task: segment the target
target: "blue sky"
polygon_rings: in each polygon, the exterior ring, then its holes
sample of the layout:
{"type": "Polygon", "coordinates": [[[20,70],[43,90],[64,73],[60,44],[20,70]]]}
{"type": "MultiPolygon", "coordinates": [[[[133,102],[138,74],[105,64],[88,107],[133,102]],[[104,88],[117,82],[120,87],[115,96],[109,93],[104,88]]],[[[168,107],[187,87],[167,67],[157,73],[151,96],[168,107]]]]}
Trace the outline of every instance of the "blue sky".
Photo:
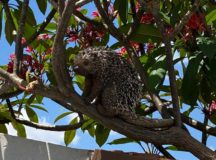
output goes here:
{"type": "MultiPolygon", "coordinates": [[[[48,142],[57,144],[64,145],[63,132],[54,132],[44,131],[26,127],[27,133],[28,138],[33,139],[44,141],[48,141],[48,142]]],[[[61,107],[57,104],[47,99],[43,100],[44,105],[48,109],[49,113],[38,111],[37,112],[40,116],[40,122],[47,124],[53,124],[55,118],[60,114],[68,110],[61,107]]],[[[94,138],[90,137],[87,133],[83,133],[79,130],[73,142],[69,147],[73,147],[85,149],[96,149],[100,147],[96,143],[94,138]]],[[[9,54],[14,53],[14,45],[9,46],[5,39],[5,35],[3,31],[0,41],[0,50],[1,48],[0,57],[0,65],[4,65],[8,63],[9,58],[9,54]]],[[[134,152],[143,152],[142,148],[136,144],[132,144],[120,145],[112,145],[106,144],[101,148],[111,150],[120,150],[134,152]]],[[[34,1],[30,1],[30,4],[35,13],[36,19],[40,24],[44,19],[44,15],[41,14],[37,6],[34,1]]],[[[197,159],[189,153],[176,152],[172,152],[177,159],[192,160],[197,159]]],[[[190,115],[195,119],[202,121],[203,119],[202,113],[197,109],[190,115]]],[[[115,132],[111,132],[111,133],[107,142],[109,142],[113,140],[124,136],[121,135],[115,132]]],[[[208,141],[208,145],[212,148],[216,149],[216,143],[214,139],[210,137],[208,141]]],[[[190,128],[191,134],[195,137],[200,139],[200,133],[195,130],[190,128]]],[[[67,124],[72,118],[72,116],[69,116],[59,122],[59,124],[67,124]]],[[[89,14],[96,9],[93,5],[89,5],[85,7],[89,10],[89,14]]],[[[10,125],[9,128],[9,133],[15,136],[15,132],[10,125]]],[[[28,117],[25,114],[24,112],[24,117],[28,117]]],[[[114,43],[112,40],[110,43],[114,43]]],[[[166,81],[168,83],[168,77],[166,81]]]]}

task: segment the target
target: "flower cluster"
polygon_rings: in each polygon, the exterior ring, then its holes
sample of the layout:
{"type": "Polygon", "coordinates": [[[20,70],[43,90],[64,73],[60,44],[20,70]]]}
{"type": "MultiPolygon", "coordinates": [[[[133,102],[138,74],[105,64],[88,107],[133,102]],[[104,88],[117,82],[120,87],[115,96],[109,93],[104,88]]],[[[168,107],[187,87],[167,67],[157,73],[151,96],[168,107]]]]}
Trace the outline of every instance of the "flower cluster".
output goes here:
{"type": "MultiPolygon", "coordinates": [[[[23,57],[21,70],[19,75],[22,79],[26,79],[26,72],[28,71],[32,72],[41,71],[43,67],[44,66],[37,61],[38,60],[33,59],[31,55],[26,55],[26,53],[23,57]]],[[[11,54],[10,57],[10,61],[7,66],[7,72],[12,73],[13,73],[13,68],[14,64],[15,54],[11,54]]]]}
{"type": "Polygon", "coordinates": [[[69,42],[78,42],[81,47],[82,48],[86,48],[95,44],[101,42],[105,34],[105,31],[97,26],[95,26],[91,23],[87,23],[79,32],[74,30],[73,28],[69,27],[67,30],[68,43],[69,42]]]}
{"type": "Polygon", "coordinates": [[[155,23],[154,22],[154,18],[152,14],[150,13],[144,13],[141,18],[140,23],[149,24],[155,23]]]}
{"type": "Polygon", "coordinates": [[[184,34],[182,39],[186,42],[191,39],[195,36],[196,36],[197,33],[200,33],[206,30],[203,19],[203,15],[195,13],[193,13],[193,14],[188,21],[184,29],[184,34]]]}

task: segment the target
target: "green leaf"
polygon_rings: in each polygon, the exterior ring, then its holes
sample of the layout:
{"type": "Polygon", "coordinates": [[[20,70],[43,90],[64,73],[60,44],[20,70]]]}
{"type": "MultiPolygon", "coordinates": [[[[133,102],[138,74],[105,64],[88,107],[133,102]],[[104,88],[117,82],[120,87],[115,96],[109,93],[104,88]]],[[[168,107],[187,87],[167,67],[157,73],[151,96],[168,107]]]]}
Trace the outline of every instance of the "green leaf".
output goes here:
{"type": "Polygon", "coordinates": [[[96,140],[97,144],[101,147],[107,140],[110,132],[110,129],[106,128],[103,126],[99,124],[96,126],[95,134],[96,138],[96,140]]]}
{"type": "Polygon", "coordinates": [[[216,9],[212,10],[209,14],[207,14],[205,18],[206,18],[207,25],[212,25],[213,21],[215,21],[216,19],[216,9]]]}
{"type": "Polygon", "coordinates": [[[16,122],[13,122],[11,123],[16,131],[17,131],[17,135],[21,137],[26,137],[26,131],[24,125],[20,124],[16,122]]]}
{"type": "Polygon", "coordinates": [[[35,105],[30,105],[29,107],[35,108],[43,111],[47,112],[49,111],[45,108],[41,106],[35,105]]]}
{"type": "Polygon", "coordinates": [[[208,81],[204,76],[201,82],[200,89],[200,90],[202,98],[206,103],[211,103],[212,99],[212,87],[208,81]]]}
{"type": "Polygon", "coordinates": [[[208,37],[198,37],[197,40],[197,44],[199,49],[208,57],[210,61],[215,57],[216,53],[216,41],[208,37]]]}
{"type": "Polygon", "coordinates": [[[31,95],[28,99],[26,103],[28,106],[33,102],[36,96],[37,95],[32,94],[34,95],[31,95]]]}
{"type": "Polygon", "coordinates": [[[5,31],[6,39],[10,45],[12,44],[14,40],[13,29],[12,24],[11,26],[8,20],[6,20],[5,27],[5,31]]]}
{"type": "Polygon", "coordinates": [[[3,133],[8,134],[8,131],[5,125],[4,124],[0,124],[0,133],[3,133]]]}
{"type": "Polygon", "coordinates": [[[66,112],[56,117],[56,119],[54,120],[54,124],[55,123],[61,119],[73,113],[74,112],[66,112]]]}
{"type": "Polygon", "coordinates": [[[198,54],[190,58],[188,66],[184,75],[183,81],[182,84],[181,93],[182,91],[182,97],[185,103],[192,105],[196,105],[196,103],[199,93],[199,88],[198,75],[197,75],[199,71],[200,67],[201,59],[202,61],[203,55],[199,53],[198,54]]]}
{"type": "MultiPolygon", "coordinates": [[[[64,141],[66,146],[67,146],[72,142],[75,137],[76,133],[76,130],[72,130],[68,131],[65,131],[64,136],[64,141]]],[[[76,118],[72,120],[70,124],[74,124],[77,123],[77,118],[76,118]]]]}
{"type": "MultiPolygon", "coordinates": [[[[130,40],[135,42],[144,43],[144,42],[147,43],[151,40],[155,42],[159,42],[161,41],[161,37],[162,37],[160,32],[159,31],[154,25],[150,24],[139,24],[136,28],[132,34],[130,38],[130,40]]],[[[122,32],[126,34],[129,30],[132,24],[127,24],[119,28],[122,32]]]]}
{"type": "Polygon", "coordinates": [[[40,10],[43,14],[45,14],[47,7],[47,0],[36,0],[38,6],[40,10]]]}
{"type": "Polygon", "coordinates": [[[95,124],[96,122],[92,119],[90,119],[82,125],[81,129],[84,133],[85,130],[87,130],[90,136],[93,137],[95,136],[95,124]]]}
{"type": "Polygon", "coordinates": [[[149,84],[149,88],[152,89],[154,89],[158,87],[159,84],[160,86],[162,79],[163,81],[166,74],[166,65],[165,56],[164,56],[162,57],[151,67],[149,75],[149,81],[148,79],[149,84]]]}
{"type": "Polygon", "coordinates": [[[36,26],[37,22],[36,24],[36,20],[34,14],[34,13],[30,7],[28,7],[26,21],[26,23],[32,26],[36,26]]]}
{"type": "Polygon", "coordinates": [[[43,100],[43,96],[39,95],[36,95],[36,99],[39,104],[41,104],[43,100]]]}
{"type": "Polygon", "coordinates": [[[83,124],[81,128],[83,131],[93,126],[94,123],[95,125],[95,121],[93,119],[89,119],[88,121],[83,124]]]}
{"type": "Polygon", "coordinates": [[[121,138],[113,140],[114,141],[107,143],[111,145],[116,144],[114,145],[119,144],[124,144],[128,143],[137,142],[135,140],[125,137],[126,138],[121,138]]]}
{"type": "Polygon", "coordinates": [[[26,112],[30,120],[34,122],[38,123],[38,117],[36,113],[32,108],[28,107],[26,107],[26,112]]]}
{"type": "Polygon", "coordinates": [[[82,89],[84,88],[84,85],[85,77],[80,75],[76,75],[75,78],[74,82],[82,89]]]}
{"type": "Polygon", "coordinates": [[[178,151],[177,147],[173,146],[169,146],[165,148],[173,151],[178,151]]]}
{"type": "Polygon", "coordinates": [[[119,9],[118,7],[119,14],[121,21],[125,24],[127,22],[128,16],[128,0],[121,0],[121,3],[119,5],[119,9]]]}
{"type": "Polygon", "coordinates": [[[210,115],[210,118],[209,118],[212,123],[216,125],[216,112],[212,112],[214,113],[210,115]]]}
{"type": "Polygon", "coordinates": [[[25,25],[24,32],[25,30],[24,35],[24,36],[26,39],[30,38],[32,34],[28,34],[30,33],[34,33],[36,30],[33,26],[27,23],[25,25]]]}

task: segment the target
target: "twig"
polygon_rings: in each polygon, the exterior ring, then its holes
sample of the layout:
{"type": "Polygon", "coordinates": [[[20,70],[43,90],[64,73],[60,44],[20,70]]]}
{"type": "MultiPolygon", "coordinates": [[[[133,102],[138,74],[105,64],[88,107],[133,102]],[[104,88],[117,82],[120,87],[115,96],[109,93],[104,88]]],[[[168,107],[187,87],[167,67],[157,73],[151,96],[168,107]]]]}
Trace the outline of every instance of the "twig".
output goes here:
{"type": "Polygon", "coordinates": [[[56,1],[57,0],[49,0],[50,4],[57,10],[58,9],[58,5],[56,1]]]}
{"type": "Polygon", "coordinates": [[[13,72],[17,74],[18,75],[21,70],[22,65],[21,67],[21,65],[23,56],[23,47],[21,41],[23,36],[25,23],[27,14],[26,15],[28,8],[29,0],[24,0],[24,2],[22,4],[22,8],[20,18],[21,16],[19,23],[18,32],[16,37],[15,54],[14,65],[13,72]]]}
{"type": "MultiPolygon", "coordinates": [[[[206,131],[205,131],[203,131],[202,134],[202,142],[205,146],[207,141],[208,135],[206,131]]],[[[206,127],[208,124],[208,119],[207,115],[204,115],[204,121],[203,123],[206,127]]]]}
{"type": "Polygon", "coordinates": [[[23,44],[23,47],[26,47],[27,46],[35,40],[38,36],[38,35],[42,34],[41,33],[46,27],[50,22],[54,16],[56,12],[55,8],[54,10],[53,8],[50,13],[48,15],[45,20],[41,25],[39,29],[34,33],[32,34],[30,38],[26,41],[27,42],[23,44]]]}
{"type": "Polygon", "coordinates": [[[75,11],[74,9],[73,14],[79,18],[80,19],[84,21],[95,25],[98,26],[98,25],[103,26],[102,23],[99,22],[89,18],[88,17],[84,15],[80,12],[76,10],[75,11]]]}
{"type": "MultiPolygon", "coordinates": [[[[186,124],[202,132],[206,132],[208,134],[214,136],[216,136],[216,128],[214,127],[212,127],[206,124],[205,126],[203,123],[202,123],[198,121],[186,116],[183,114],[181,114],[182,121],[186,124]]],[[[173,114],[173,113],[172,109],[168,109],[169,112],[172,116],[173,114]]]]}
{"type": "Polygon", "coordinates": [[[81,7],[93,1],[94,0],[80,0],[75,3],[76,7],[76,8],[81,7]]]}
{"type": "Polygon", "coordinates": [[[45,125],[33,122],[26,120],[16,117],[16,116],[13,109],[9,99],[6,99],[7,105],[11,114],[12,118],[17,122],[21,124],[25,124],[24,125],[38,129],[40,129],[52,131],[63,131],[74,130],[80,128],[83,124],[83,123],[87,122],[82,118],[84,117],[80,114],[79,113],[80,121],[81,122],[71,125],[45,125]]]}
{"type": "Polygon", "coordinates": [[[165,157],[173,160],[176,159],[165,149],[164,148],[162,145],[154,145],[165,157]]]}

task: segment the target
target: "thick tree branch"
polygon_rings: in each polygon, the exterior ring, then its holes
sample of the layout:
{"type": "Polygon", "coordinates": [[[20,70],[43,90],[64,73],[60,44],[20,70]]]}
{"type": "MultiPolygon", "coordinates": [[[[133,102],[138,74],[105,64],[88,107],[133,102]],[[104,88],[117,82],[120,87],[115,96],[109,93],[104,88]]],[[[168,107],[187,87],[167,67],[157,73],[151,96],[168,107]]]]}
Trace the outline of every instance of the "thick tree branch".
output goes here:
{"type": "Polygon", "coordinates": [[[53,8],[50,13],[48,15],[44,21],[41,25],[39,29],[34,33],[32,34],[30,38],[26,41],[27,42],[23,44],[23,47],[26,47],[27,46],[35,40],[38,36],[39,35],[43,32],[46,27],[50,22],[54,16],[56,12],[55,8],[54,10],[53,8]]]}
{"type": "Polygon", "coordinates": [[[53,67],[53,72],[58,85],[59,90],[65,95],[69,95],[72,89],[71,80],[69,75],[67,71],[66,61],[65,52],[64,54],[65,49],[64,38],[69,20],[72,13],[75,8],[75,2],[77,1],[69,0],[63,11],[62,15],[59,15],[59,20],[56,35],[54,40],[53,49],[53,57],[52,61],[53,67]]]}

